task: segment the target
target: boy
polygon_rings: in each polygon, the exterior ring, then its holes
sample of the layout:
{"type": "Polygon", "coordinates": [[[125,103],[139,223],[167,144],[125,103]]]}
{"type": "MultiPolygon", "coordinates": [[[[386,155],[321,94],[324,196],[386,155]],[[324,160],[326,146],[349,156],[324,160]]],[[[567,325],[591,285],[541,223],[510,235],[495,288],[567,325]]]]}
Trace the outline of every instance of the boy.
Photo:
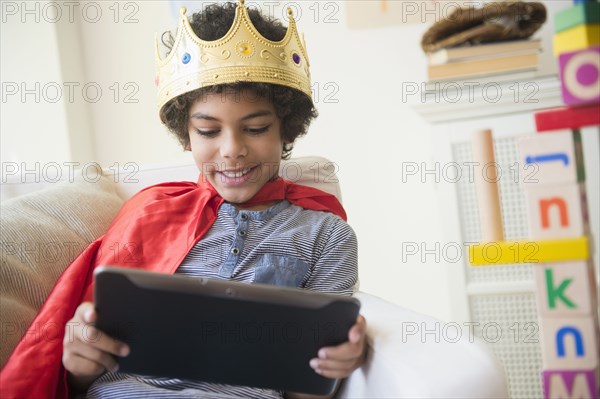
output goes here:
{"type": "MultiPolygon", "coordinates": [[[[158,83],[161,120],[192,155],[201,173],[199,183],[167,183],[143,190],[125,204],[104,236],[88,248],[65,272],[76,277],[66,279],[64,274],[56,285],[68,283],[86,273],[84,302],[74,311],[64,310],[63,314],[72,316],[65,330],[62,360],[70,387],[91,397],[207,397],[250,397],[273,398],[310,396],[253,388],[119,374],[115,356],[127,356],[130,348],[105,334],[95,334],[93,323],[96,317],[92,303],[89,265],[110,264],[170,273],[299,287],[325,292],[350,295],[357,280],[357,247],[354,232],[346,223],[343,209],[334,197],[319,191],[286,182],[277,176],[280,160],[289,156],[295,139],[304,133],[316,114],[311,97],[308,59],[291,17],[288,33],[281,24],[264,18],[257,11],[248,11],[241,0],[236,4],[212,5],[188,21],[183,8],[177,38],[170,40],[170,54],[158,62],[158,83]],[[114,254],[106,248],[113,242],[134,244],[114,254]]],[[[365,320],[360,317],[349,333],[349,341],[334,347],[322,348],[309,365],[318,373],[329,378],[344,378],[363,363],[365,351],[365,320]]],[[[49,298],[44,308],[52,308],[54,299],[49,298]]]]}

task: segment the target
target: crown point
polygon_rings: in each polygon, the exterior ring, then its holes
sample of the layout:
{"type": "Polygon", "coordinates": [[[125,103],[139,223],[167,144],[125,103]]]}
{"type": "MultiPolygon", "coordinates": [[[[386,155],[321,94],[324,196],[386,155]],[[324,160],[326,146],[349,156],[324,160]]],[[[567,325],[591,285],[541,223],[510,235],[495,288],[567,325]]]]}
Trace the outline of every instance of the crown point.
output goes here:
{"type": "Polygon", "coordinates": [[[239,6],[243,7],[245,4],[245,0],[239,0],[239,6]]]}
{"type": "Polygon", "coordinates": [[[289,8],[288,6],[287,11],[288,17],[292,18],[294,17],[293,12],[290,6],[289,8]]]}
{"type": "Polygon", "coordinates": [[[180,9],[180,15],[183,16],[185,15],[187,11],[187,7],[186,6],[182,6],[180,9]]]}

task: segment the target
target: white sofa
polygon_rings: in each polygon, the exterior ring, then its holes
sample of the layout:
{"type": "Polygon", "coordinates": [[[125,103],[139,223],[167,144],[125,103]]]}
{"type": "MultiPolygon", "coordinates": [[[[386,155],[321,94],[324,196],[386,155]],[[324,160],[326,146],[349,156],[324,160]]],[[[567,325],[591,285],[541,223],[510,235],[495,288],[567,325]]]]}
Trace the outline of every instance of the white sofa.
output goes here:
{"type": "MultiPolygon", "coordinates": [[[[96,171],[92,168],[69,175],[65,173],[62,183],[50,183],[46,176],[40,176],[33,182],[24,181],[20,174],[2,177],[2,266],[0,270],[0,300],[1,330],[0,365],[4,365],[10,353],[61,272],[82,249],[105,230],[124,200],[142,188],[159,182],[188,180],[195,181],[198,173],[195,165],[189,163],[139,168],[132,163],[119,173],[107,169],[96,183],[96,171]]],[[[422,332],[443,329],[443,322],[408,310],[385,301],[371,294],[357,291],[356,296],[362,303],[361,313],[367,318],[369,355],[366,364],[345,381],[338,395],[343,398],[504,398],[508,397],[503,369],[486,345],[464,334],[455,342],[422,332]]],[[[341,197],[339,186],[326,159],[309,157],[293,159],[282,164],[282,175],[303,184],[314,186],[341,197]]],[[[361,260],[363,268],[367,260],[361,260]]]]}

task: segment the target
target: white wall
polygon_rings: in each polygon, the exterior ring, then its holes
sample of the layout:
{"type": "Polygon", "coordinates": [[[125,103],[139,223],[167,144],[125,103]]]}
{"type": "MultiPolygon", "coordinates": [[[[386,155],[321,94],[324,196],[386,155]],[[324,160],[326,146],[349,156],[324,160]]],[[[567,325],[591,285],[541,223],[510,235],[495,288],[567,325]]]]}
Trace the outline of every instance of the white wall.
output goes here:
{"type": "Polygon", "coordinates": [[[0,26],[0,47],[2,94],[0,126],[1,130],[0,141],[2,162],[28,162],[28,170],[34,170],[36,161],[40,163],[70,160],[70,144],[67,121],[62,96],[62,81],[61,61],[58,55],[58,44],[55,24],[44,23],[39,14],[43,8],[38,4],[36,12],[33,4],[30,8],[35,13],[10,15],[11,9],[8,5],[15,5],[15,10],[21,8],[18,3],[7,3],[2,2],[2,22],[0,26]]]}
{"type": "MultiPolygon", "coordinates": [[[[402,243],[415,242],[432,249],[442,238],[435,184],[430,178],[426,184],[413,179],[403,184],[400,174],[401,162],[431,162],[432,146],[430,128],[402,98],[402,82],[420,83],[426,79],[426,60],[419,47],[420,37],[428,27],[422,24],[350,31],[345,24],[344,3],[340,1],[335,23],[324,23],[323,18],[332,8],[325,9],[327,2],[303,2],[299,28],[305,33],[314,81],[320,96],[317,103],[320,115],[307,136],[297,143],[295,155],[323,155],[337,162],[350,223],[358,233],[361,288],[407,307],[446,319],[452,319],[445,265],[429,256],[424,263],[414,256],[402,262],[402,243]],[[315,6],[322,10],[316,22],[314,12],[315,6]],[[336,102],[324,102],[327,94],[336,102]]],[[[189,158],[160,124],[157,115],[154,81],[154,33],[176,28],[173,10],[178,7],[163,1],[140,2],[93,2],[96,6],[75,7],[73,22],[61,25],[45,22],[34,23],[31,17],[23,24],[19,15],[7,17],[9,23],[2,23],[2,81],[64,81],[65,69],[80,83],[102,88],[102,95],[96,103],[85,98],[79,90],[75,103],[35,104],[10,101],[2,103],[2,159],[28,162],[58,160],[95,160],[106,166],[128,162],[153,163],[189,158]]],[[[539,35],[545,39],[544,68],[555,69],[549,46],[553,26],[550,21],[539,35]]],[[[571,1],[546,1],[550,11],[566,7],[571,1]]],[[[281,16],[283,1],[274,12],[281,16]]]]}

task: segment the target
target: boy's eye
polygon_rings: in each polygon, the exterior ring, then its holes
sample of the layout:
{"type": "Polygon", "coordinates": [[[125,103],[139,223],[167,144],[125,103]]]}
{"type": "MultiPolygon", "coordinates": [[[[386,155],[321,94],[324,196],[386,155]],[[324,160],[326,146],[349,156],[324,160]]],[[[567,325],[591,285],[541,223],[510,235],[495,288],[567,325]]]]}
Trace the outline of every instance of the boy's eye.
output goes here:
{"type": "Polygon", "coordinates": [[[246,131],[252,134],[260,134],[265,132],[271,127],[270,123],[269,125],[263,127],[257,128],[247,128],[246,131]]]}
{"type": "Polygon", "coordinates": [[[196,129],[197,133],[201,135],[202,136],[208,137],[212,137],[216,136],[219,132],[219,130],[201,129],[196,129]]]}

